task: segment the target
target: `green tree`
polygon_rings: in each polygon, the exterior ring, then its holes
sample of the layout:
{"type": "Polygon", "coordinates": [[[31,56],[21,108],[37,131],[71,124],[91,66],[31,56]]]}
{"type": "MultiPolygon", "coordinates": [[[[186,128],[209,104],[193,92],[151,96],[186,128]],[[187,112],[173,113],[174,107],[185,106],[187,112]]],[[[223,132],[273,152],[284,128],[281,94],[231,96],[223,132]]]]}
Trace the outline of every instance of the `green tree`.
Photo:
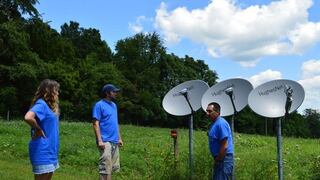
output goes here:
{"type": "Polygon", "coordinates": [[[194,70],[195,75],[193,75],[199,79],[203,80],[209,84],[209,86],[216,84],[216,80],[218,79],[217,74],[215,71],[210,70],[207,64],[205,64],[203,60],[196,60],[196,62],[193,58],[186,55],[184,59],[184,65],[194,70]]]}
{"type": "Polygon", "coordinates": [[[96,53],[97,57],[98,58],[94,60],[97,60],[101,62],[108,62],[112,61],[112,52],[111,50],[105,41],[101,40],[101,36],[99,32],[99,30],[92,28],[87,29],[83,28],[80,27],[79,23],[72,21],[71,20],[69,25],[66,23],[61,26],[61,36],[68,39],[72,42],[75,47],[76,57],[80,58],[81,59],[86,58],[86,56],[92,53],[96,53]]]}
{"type": "Polygon", "coordinates": [[[319,132],[320,126],[320,114],[317,110],[313,109],[305,109],[304,114],[305,119],[309,122],[309,128],[311,135],[311,137],[318,138],[320,137],[320,130],[319,132]]]}
{"type": "Polygon", "coordinates": [[[27,21],[26,26],[26,30],[30,37],[30,42],[29,47],[36,53],[37,53],[39,57],[47,62],[54,62],[57,60],[62,60],[69,63],[73,63],[75,56],[75,52],[74,47],[68,39],[61,37],[59,33],[55,30],[51,28],[48,24],[43,22],[40,18],[32,18],[27,21]]]}
{"type": "MultiPolygon", "coordinates": [[[[247,106],[244,109],[239,112],[236,119],[234,123],[236,132],[246,133],[255,134],[255,133],[264,134],[265,132],[264,133],[265,127],[264,129],[265,122],[265,118],[256,114],[247,106]]],[[[229,120],[231,118],[230,116],[229,120]]]]}
{"type": "Polygon", "coordinates": [[[165,50],[159,37],[156,33],[151,34],[138,34],[130,38],[127,38],[123,40],[119,40],[116,45],[115,63],[119,69],[131,83],[132,85],[129,98],[127,97],[126,103],[129,109],[125,112],[129,114],[125,117],[140,119],[136,121],[132,120],[134,123],[147,125],[150,124],[158,124],[163,114],[159,101],[162,90],[160,80],[160,70],[158,64],[165,52],[165,50]]]}
{"type": "Polygon", "coordinates": [[[36,8],[34,7],[37,2],[38,4],[38,1],[36,0],[1,0],[0,3],[0,23],[1,23],[14,20],[20,20],[22,14],[27,14],[34,17],[39,16],[39,14],[36,8]]]}
{"type": "Polygon", "coordinates": [[[300,114],[296,111],[295,111],[288,116],[283,123],[283,134],[287,136],[302,137],[310,137],[311,133],[310,132],[309,125],[307,119],[305,118],[300,114]]]}
{"type": "MultiPolygon", "coordinates": [[[[117,66],[134,87],[132,88],[130,98],[126,102],[131,109],[125,113],[129,113],[131,118],[139,118],[139,120],[134,123],[145,125],[153,125],[166,126],[174,124],[180,124],[172,116],[168,116],[166,112],[163,109],[161,103],[166,93],[175,86],[185,81],[199,79],[206,81],[213,85],[216,81],[217,77],[216,73],[210,70],[206,64],[201,60],[196,61],[190,57],[180,58],[173,54],[167,54],[160,38],[156,33],[146,34],[140,34],[118,41],[116,45],[115,62],[117,66]]],[[[200,120],[195,121],[195,127],[201,127],[206,126],[207,120],[202,117],[203,113],[200,113],[195,116],[200,120]]]]}
{"type": "MultiPolygon", "coordinates": [[[[29,46],[29,35],[25,31],[22,21],[8,21],[0,24],[0,40],[1,44],[0,49],[0,57],[1,61],[0,66],[0,87],[7,87],[14,92],[15,97],[10,100],[14,102],[4,101],[0,102],[2,105],[3,109],[0,109],[0,111],[2,114],[6,112],[9,107],[11,112],[20,112],[18,113],[25,112],[26,107],[29,107],[30,99],[33,94],[32,90],[36,87],[37,83],[32,83],[38,81],[38,75],[41,70],[41,68],[36,67],[37,64],[41,64],[39,58],[36,53],[32,52],[29,46]],[[16,104],[18,106],[12,106],[12,104],[16,104]]],[[[6,90],[1,94],[5,100],[8,94],[6,90]]]]}

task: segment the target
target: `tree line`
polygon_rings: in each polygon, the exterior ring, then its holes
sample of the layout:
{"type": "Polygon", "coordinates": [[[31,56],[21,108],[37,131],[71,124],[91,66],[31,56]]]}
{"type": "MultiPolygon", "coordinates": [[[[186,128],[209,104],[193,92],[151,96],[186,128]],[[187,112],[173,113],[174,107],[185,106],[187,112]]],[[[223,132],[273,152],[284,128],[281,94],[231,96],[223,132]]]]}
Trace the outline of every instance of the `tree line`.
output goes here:
{"type": "MultiPolygon", "coordinates": [[[[99,30],[92,28],[82,28],[78,22],[71,21],[62,25],[60,32],[50,27],[49,23],[43,21],[35,6],[37,0],[1,0],[0,6],[0,116],[5,117],[9,111],[12,116],[20,117],[28,110],[31,100],[38,85],[43,79],[48,78],[58,81],[61,85],[60,100],[61,116],[62,120],[91,121],[91,110],[93,105],[100,97],[100,90],[105,83],[113,83],[123,89],[117,101],[119,109],[119,117],[120,123],[148,126],[171,127],[188,127],[188,117],[174,117],[165,112],[162,106],[162,99],[169,90],[180,83],[190,80],[199,79],[207,82],[210,87],[217,82],[218,75],[214,70],[210,70],[204,60],[195,59],[187,55],[180,57],[172,53],[167,52],[159,35],[155,32],[144,34],[140,33],[117,41],[113,52],[106,41],[102,40],[99,30]]],[[[319,112],[308,108],[303,115],[296,112],[290,115],[288,121],[284,123],[284,134],[292,136],[307,137],[320,137],[319,128],[320,130],[319,112]]],[[[273,120],[268,120],[255,114],[248,107],[240,112],[235,124],[236,131],[241,132],[265,134],[268,130],[268,134],[275,134],[273,120]]],[[[204,113],[199,111],[195,115],[194,128],[206,129],[209,123],[204,113]]]]}

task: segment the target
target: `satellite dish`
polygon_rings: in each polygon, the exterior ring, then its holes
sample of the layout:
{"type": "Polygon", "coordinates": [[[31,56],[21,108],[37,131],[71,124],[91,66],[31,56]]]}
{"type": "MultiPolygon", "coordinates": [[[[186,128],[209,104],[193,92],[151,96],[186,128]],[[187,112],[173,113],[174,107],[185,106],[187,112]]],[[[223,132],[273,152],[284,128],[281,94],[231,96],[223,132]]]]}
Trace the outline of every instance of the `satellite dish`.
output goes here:
{"type": "Polygon", "coordinates": [[[234,110],[232,102],[230,99],[229,94],[233,93],[232,97],[233,99],[235,108],[237,112],[241,111],[248,103],[248,98],[247,98],[250,92],[253,88],[252,84],[248,81],[244,79],[238,78],[232,78],[234,79],[229,79],[218,83],[216,84],[206,91],[202,97],[201,104],[204,111],[206,110],[208,104],[212,102],[216,102],[220,105],[221,109],[220,115],[223,116],[228,116],[234,114],[234,110]]]}
{"type": "Polygon", "coordinates": [[[189,132],[189,160],[190,180],[193,176],[193,145],[192,141],[193,133],[193,116],[194,112],[201,108],[201,98],[204,92],[209,88],[208,84],[203,81],[199,80],[191,80],[178,85],[169,91],[165,96],[162,103],[165,111],[173,115],[180,116],[192,114],[190,115],[189,132]]]}
{"type": "Polygon", "coordinates": [[[282,79],[283,80],[276,80],[270,81],[259,86],[254,89],[249,95],[248,102],[251,109],[258,114],[265,117],[274,118],[281,117],[286,114],[286,108],[289,114],[294,111],[302,104],[305,94],[303,87],[298,83],[294,81],[282,79]],[[287,95],[290,95],[291,101],[287,102],[287,95]]]}
{"type": "Polygon", "coordinates": [[[190,104],[193,110],[196,111],[201,107],[201,98],[203,94],[209,87],[207,83],[201,80],[190,80],[192,81],[187,81],[178,85],[169,91],[165,96],[162,103],[164,110],[170,114],[178,116],[182,116],[192,114],[191,109],[187,102],[185,97],[183,96],[187,93],[190,104]]]}
{"type": "Polygon", "coordinates": [[[298,83],[294,81],[282,79],[283,80],[276,80],[270,81],[259,86],[254,89],[249,95],[248,101],[251,109],[258,114],[267,117],[274,118],[278,118],[277,123],[277,148],[278,170],[278,176],[280,180],[284,179],[283,178],[282,148],[281,125],[281,119],[280,117],[284,116],[284,120],[288,114],[296,110],[302,103],[305,97],[305,93],[303,87],[298,83]]]}

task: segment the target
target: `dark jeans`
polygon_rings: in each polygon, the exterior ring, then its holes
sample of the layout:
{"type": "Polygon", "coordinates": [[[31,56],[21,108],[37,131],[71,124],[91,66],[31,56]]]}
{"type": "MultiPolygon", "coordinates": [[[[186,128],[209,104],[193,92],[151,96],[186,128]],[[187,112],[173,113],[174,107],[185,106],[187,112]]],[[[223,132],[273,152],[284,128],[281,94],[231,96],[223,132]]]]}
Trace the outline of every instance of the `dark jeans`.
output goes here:
{"type": "Polygon", "coordinates": [[[212,179],[215,180],[231,180],[232,178],[232,174],[234,163],[233,154],[226,154],[223,160],[219,162],[215,162],[214,165],[213,170],[213,174],[212,179]]]}

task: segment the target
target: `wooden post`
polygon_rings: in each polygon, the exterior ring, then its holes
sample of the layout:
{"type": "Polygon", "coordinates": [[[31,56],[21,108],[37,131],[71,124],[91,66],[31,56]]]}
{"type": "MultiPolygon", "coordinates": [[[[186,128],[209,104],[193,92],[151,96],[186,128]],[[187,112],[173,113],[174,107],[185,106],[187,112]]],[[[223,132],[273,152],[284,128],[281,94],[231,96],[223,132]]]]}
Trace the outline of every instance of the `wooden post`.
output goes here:
{"type": "Polygon", "coordinates": [[[175,161],[178,161],[179,156],[179,152],[178,154],[179,151],[178,144],[178,139],[176,138],[174,138],[174,153],[175,161]]]}
{"type": "Polygon", "coordinates": [[[178,139],[178,133],[177,129],[173,129],[172,131],[171,129],[171,137],[173,138],[174,142],[174,155],[175,161],[178,161],[179,155],[178,139]]]}

